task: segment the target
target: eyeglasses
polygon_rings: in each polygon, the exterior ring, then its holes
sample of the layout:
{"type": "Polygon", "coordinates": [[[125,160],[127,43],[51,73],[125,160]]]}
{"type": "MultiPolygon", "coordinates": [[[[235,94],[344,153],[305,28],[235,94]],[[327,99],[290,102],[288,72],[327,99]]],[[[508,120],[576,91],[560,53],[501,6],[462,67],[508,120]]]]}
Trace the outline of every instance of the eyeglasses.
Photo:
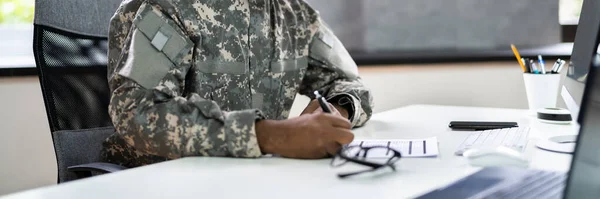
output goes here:
{"type": "Polygon", "coordinates": [[[376,171],[383,168],[390,168],[395,172],[395,168],[394,164],[401,158],[401,153],[398,151],[388,147],[384,146],[372,146],[368,147],[362,146],[347,146],[340,150],[332,160],[330,165],[333,167],[339,167],[349,162],[351,162],[365,166],[370,167],[368,170],[361,171],[348,173],[339,173],[337,177],[344,178],[368,172],[376,171]],[[377,158],[370,159],[366,161],[367,157],[377,157],[377,158]],[[375,159],[380,160],[376,161],[375,159]]]}

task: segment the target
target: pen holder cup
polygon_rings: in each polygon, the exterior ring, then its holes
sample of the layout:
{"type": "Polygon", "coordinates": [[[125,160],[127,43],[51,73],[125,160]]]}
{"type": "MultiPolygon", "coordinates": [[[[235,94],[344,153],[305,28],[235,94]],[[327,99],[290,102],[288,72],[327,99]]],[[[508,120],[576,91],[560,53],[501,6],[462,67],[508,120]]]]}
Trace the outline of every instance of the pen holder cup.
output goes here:
{"type": "Polygon", "coordinates": [[[528,102],[529,110],[535,112],[541,108],[555,108],[557,100],[559,88],[560,80],[560,74],[538,74],[524,73],[523,75],[526,93],[528,102]]]}

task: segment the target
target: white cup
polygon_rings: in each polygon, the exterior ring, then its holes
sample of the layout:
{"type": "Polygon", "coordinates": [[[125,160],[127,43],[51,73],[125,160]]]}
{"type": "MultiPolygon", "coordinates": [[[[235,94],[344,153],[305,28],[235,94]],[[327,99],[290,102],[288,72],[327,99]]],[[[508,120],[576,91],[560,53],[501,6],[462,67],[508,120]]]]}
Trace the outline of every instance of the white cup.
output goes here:
{"type": "Polygon", "coordinates": [[[523,73],[524,81],[527,97],[529,109],[530,111],[535,112],[541,108],[555,108],[557,100],[559,88],[560,80],[560,74],[539,74],[523,73]]]}

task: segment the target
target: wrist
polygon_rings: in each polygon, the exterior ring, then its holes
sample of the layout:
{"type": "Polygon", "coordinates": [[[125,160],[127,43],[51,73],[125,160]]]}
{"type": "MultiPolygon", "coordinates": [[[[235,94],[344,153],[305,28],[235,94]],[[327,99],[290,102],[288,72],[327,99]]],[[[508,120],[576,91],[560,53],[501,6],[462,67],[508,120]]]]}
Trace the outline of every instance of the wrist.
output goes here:
{"type": "Polygon", "coordinates": [[[333,104],[333,105],[343,117],[349,119],[350,121],[349,112],[346,108],[345,108],[339,105],[335,104],[333,104]]]}
{"type": "Polygon", "coordinates": [[[277,138],[277,134],[280,122],[275,120],[260,120],[255,123],[255,129],[258,143],[261,150],[263,154],[273,154],[277,151],[276,146],[277,138]]]}
{"type": "Polygon", "coordinates": [[[350,95],[346,94],[339,94],[327,100],[332,104],[333,104],[344,117],[351,121],[353,120],[354,112],[354,107],[352,102],[352,98],[350,95]]]}

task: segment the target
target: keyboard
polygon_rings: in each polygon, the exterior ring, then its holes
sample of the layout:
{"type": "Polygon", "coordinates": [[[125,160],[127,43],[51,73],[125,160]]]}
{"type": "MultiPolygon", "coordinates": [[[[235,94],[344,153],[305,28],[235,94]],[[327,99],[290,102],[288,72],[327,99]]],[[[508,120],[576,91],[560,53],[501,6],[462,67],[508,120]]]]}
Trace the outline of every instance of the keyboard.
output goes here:
{"type": "Polygon", "coordinates": [[[563,172],[547,171],[530,169],[491,167],[487,167],[479,171],[453,183],[445,187],[430,192],[416,198],[419,199],[456,198],[481,199],[561,199],[566,185],[567,173],[563,172]]]}
{"type": "Polygon", "coordinates": [[[497,186],[482,193],[477,194],[478,197],[471,197],[474,198],[500,198],[507,199],[511,198],[518,199],[538,198],[551,199],[555,198],[558,199],[562,198],[563,191],[566,183],[566,173],[537,170],[530,170],[522,179],[514,181],[512,183],[502,186],[497,186]]]}
{"type": "Polygon", "coordinates": [[[528,140],[528,136],[530,128],[528,127],[513,127],[515,128],[491,129],[493,130],[476,131],[469,134],[468,136],[461,144],[455,152],[455,155],[462,156],[463,152],[469,149],[474,148],[492,148],[500,146],[504,146],[513,149],[522,153],[526,146],[528,140]]]}

